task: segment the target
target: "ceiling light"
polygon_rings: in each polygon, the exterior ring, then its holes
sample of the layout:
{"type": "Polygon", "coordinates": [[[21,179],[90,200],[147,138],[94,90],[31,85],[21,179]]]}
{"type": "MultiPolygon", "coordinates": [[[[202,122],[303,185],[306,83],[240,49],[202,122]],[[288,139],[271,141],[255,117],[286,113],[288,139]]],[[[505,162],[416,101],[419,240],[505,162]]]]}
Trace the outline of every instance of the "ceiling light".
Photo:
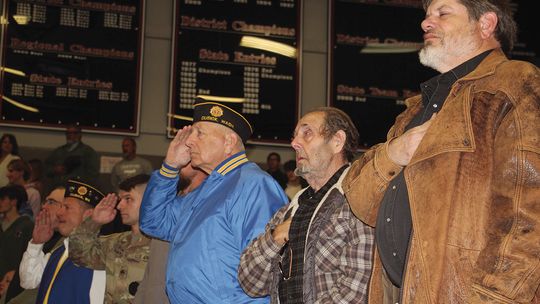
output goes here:
{"type": "Polygon", "coordinates": [[[177,119],[189,121],[193,121],[193,118],[192,117],[180,115],[168,113],[167,116],[170,117],[177,119]]]}
{"type": "Polygon", "coordinates": [[[243,98],[225,97],[221,96],[205,95],[198,95],[195,97],[199,97],[209,101],[227,102],[232,103],[242,103],[246,100],[243,98]]]}
{"type": "Polygon", "coordinates": [[[5,96],[2,96],[2,100],[3,99],[8,102],[15,106],[27,111],[38,113],[39,111],[38,109],[30,106],[25,105],[12,99],[5,96]]]}
{"type": "Polygon", "coordinates": [[[6,73],[10,73],[16,75],[21,76],[23,77],[27,75],[23,72],[19,70],[14,69],[5,67],[0,67],[0,71],[5,71],[6,73]]]}
{"type": "Polygon", "coordinates": [[[275,53],[292,58],[296,58],[297,52],[296,48],[283,43],[282,43],[267,39],[250,36],[243,36],[240,42],[240,46],[259,49],[264,50],[275,53]]]}

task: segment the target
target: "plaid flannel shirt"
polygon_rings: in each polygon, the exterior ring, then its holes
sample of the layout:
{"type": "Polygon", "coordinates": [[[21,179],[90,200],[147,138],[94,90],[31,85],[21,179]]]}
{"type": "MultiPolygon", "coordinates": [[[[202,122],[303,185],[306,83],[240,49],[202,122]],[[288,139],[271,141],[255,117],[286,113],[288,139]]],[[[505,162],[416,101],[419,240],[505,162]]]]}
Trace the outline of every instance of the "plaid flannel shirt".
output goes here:
{"type": "MultiPolygon", "coordinates": [[[[328,191],[327,195],[321,202],[311,223],[306,245],[304,269],[304,303],[367,303],[367,289],[372,266],[374,235],[373,229],[359,221],[353,214],[343,194],[341,187],[342,178],[346,175],[346,170],[336,185],[328,191]]],[[[271,294],[271,303],[278,303],[278,284],[281,274],[278,266],[280,246],[275,243],[271,234],[271,230],[284,221],[285,215],[289,208],[295,209],[300,191],[288,206],[284,206],[275,214],[267,225],[264,233],[250,243],[242,254],[238,273],[240,284],[248,295],[255,297],[271,294]]]]}

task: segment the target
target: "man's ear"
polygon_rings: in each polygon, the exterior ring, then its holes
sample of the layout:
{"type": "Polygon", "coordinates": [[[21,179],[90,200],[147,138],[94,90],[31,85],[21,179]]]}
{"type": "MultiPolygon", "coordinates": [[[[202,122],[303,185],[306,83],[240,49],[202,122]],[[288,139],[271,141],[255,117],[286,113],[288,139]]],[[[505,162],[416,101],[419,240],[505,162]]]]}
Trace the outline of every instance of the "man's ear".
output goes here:
{"type": "Polygon", "coordinates": [[[83,220],[87,218],[87,217],[91,217],[93,212],[94,208],[89,208],[83,211],[83,220]]]}
{"type": "Polygon", "coordinates": [[[493,12],[487,12],[482,15],[479,19],[481,38],[486,39],[494,35],[495,30],[498,22],[498,18],[496,14],[493,12]]]}
{"type": "Polygon", "coordinates": [[[346,139],[346,135],[344,131],[343,130],[339,130],[333,135],[332,142],[332,147],[335,154],[341,153],[345,145],[346,139]]]}
{"type": "Polygon", "coordinates": [[[228,132],[225,136],[225,147],[224,147],[226,155],[227,154],[232,154],[234,150],[237,145],[238,141],[238,136],[237,136],[232,132],[228,132]]]}

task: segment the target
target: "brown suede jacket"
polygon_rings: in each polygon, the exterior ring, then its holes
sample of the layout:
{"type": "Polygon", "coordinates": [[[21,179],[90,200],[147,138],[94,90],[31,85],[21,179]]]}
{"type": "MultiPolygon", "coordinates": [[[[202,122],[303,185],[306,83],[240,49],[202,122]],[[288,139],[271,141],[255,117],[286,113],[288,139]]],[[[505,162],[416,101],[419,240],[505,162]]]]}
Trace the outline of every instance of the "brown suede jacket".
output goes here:
{"type": "MultiPolygon", "coordinates": [[[[420,95],[407,100],[408,109],[398,116],[394,126],[389,130],[387,142],[373,147],[354,163],[343,183],[343,188],[355,215],[370,226],[375,226],[378,208],[390,180],[403,169],[409,194],[413,228],[402,289],[402,303],[457,303],[540,303],[540,154],[540,73],[538,68],[528,63],[508,60],[500,50],[495,50],[473,71],[455,83],[446,101],[427,132],[408,166],[402,168],[392,163],[386,152],[388,142],[403,133],[405,127],[422,107],[420,95]]],[[[382,303],[381,263],[376,254],[369,292],[369,303],[382,303]]]]}

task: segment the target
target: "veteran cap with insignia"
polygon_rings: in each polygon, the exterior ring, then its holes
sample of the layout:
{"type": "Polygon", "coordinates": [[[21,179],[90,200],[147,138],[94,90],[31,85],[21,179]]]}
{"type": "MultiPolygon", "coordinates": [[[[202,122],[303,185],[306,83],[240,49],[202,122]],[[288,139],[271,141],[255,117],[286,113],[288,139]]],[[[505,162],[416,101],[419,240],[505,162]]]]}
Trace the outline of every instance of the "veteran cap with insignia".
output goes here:
{"type": "Polygon", "coordinates": [[[197,122],[201,121],[218,123],[231,129],[237,133],[245,144],[253,132],[252,126],[244,116],[240,113],[241,109],[242,103],[235,102],[229,103],[207,100],[197,96],[194,106],[193,122],[197,122]]]}
{"type": "Polygon", "coordinates": [[[66,189],[64,197],[71,197],[76,198],[84,202],[89,204],[94,207],[104,198],[104,194],[93,186],[83,181],[74,179],[71,179],[67,181],[66,189]]]}

